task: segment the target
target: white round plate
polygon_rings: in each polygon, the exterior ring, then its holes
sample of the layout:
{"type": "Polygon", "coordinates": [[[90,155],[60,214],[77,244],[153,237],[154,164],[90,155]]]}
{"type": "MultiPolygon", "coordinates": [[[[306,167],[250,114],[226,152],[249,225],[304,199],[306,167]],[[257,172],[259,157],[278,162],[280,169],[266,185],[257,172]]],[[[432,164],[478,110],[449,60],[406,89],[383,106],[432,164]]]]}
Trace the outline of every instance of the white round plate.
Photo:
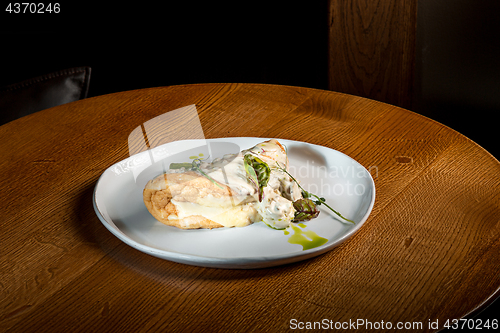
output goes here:
{"type": "Polygon", "coordinates": [[[280,265],[310,258],[331,250],[353,235],[366,221],[373,207],[375,199],[375,187],[370,173],[360,164],[345,154],[326,147],[291,140],[277,139],[286,147],[290,165],[290,172],[300,183],[305,190],[325,198],[327,204],[347,218],[353,220],[355,224],[344,221],[322,205],[319,217],[295,227],[284,230],[274,230],[259,222],[246,227],[191,230],[184,230],[162,224],[153,218],[143,203],[142,192],[147,181],[162,173],[173,162],[188,162],[197,155],[217,157],[249,148],[268,139],[243,137],[200,140],[190,140],[171,142],[130,157],[108,168],[100,177],[95,187],[93,198],[95,212],[106,228],[122,241],[138,250],[156,257],[180,263],[206,267],[227,268],[260,268],[280,265]],[[327,240],[325,244],[307,249],[310,236],[302,237],[306,245],[289,243],[298,235],[307,232],[327,240]]]}

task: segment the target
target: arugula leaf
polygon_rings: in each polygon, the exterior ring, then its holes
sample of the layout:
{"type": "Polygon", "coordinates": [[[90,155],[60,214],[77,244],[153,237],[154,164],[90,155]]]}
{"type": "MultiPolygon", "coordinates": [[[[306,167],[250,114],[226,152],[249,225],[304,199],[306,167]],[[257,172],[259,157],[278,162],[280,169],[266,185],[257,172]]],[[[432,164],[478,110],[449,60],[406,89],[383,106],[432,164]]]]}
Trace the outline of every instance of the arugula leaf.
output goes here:
{"type": "Polygon", "coordinates": [[[267,184],[269,180],[271,170],[267,164],[257,157],[247,153],[244,157],[244,166],[247,174],[250,180],[258,190],[259,198],[259,202],[261,202],[263,198],[263,189],[267,184]]]}

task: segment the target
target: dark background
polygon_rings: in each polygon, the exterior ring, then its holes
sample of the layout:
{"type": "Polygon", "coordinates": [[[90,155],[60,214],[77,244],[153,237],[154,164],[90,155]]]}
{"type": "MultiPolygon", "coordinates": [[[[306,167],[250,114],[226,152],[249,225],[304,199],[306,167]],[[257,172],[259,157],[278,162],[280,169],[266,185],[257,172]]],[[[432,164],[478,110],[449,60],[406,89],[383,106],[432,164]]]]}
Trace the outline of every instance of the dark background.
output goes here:
{"type": "MultiPolygon", "coordinates": [[[[5,12],[8,2],[2,2],[0,17],[1,58],[0,86],[6,85],[62,69],[79,66],[90,66],[92,70],[89,97],[132,89],[181,84],[213,82],[248,82],[292,85],[324,89],[328,89],[328,37],[327,1],[258,3],[185,2],[181,4],[136,2],[127,3],[118,2],[111,6],[99,3],[61,4],[61,14],[9,14],[5,12]]],[[[418,12],[417,43],[415,82],[412,110],[450,126],[480,144],[498,159],[500,155],[497,119],[500,107],[500,0],[419,0],[418,12]]],[[[495,309],[490,308],[481,314],[481,318],[498,318],[498,300],[495,309]]]]}
{"type": "Polygon", "coordinates": [[[485,148],[499,160],[500,154],[498,132],[498,116],[500,112],[500,21],[498,17],[500,13],[500,1],[494,0],[418,0],[415,96],[413,110],[447,125],[467,136],[485,148]]]}
{"type": "MultiPolygon", "coordinates": [[[[5,61],[0,73],[0,85],[10,83],[62,68],[77,66],[92,66],[92,74],[88,96],[93,96],[131,89],[180,84],[214,82],[249,82],[285,84],[327,89],[327,1],[318,1],[307,5],[288,3],[282,8],[278,5],[239,4],[230,6],[204,2],[200,4],[150,5],[141,8],[137,3],[125,8],[94,9],[70,7],[71,13],[54,14],[43,17],[31,14],[3,15],[12,23],[4,24],[2,39],[5,61]]],[[[61,11],[68,10],[63,3],[61,11]]]]}
{"type": "MultiPolygon", "coordinates": [[[[294,85],[328,90],[328,39],[327,0],[306,2],[272,2],[230,3],[226,2],[142,3],[110,5],[62,3],[60,14],[9,14],[4,11],[8,3],[3,0],[0,15],[0,29],[2,64],[0,71],[0,86],[69,67],[88,66],[92,68],[89,97],[126,90],[169,85],[212,82],[249,82],[294,85]]],[[[500,110],[500,21],[497,17],[500,12],[500,0],[419,0],[418,6],[417,43],[415,80],[412,110],[450,126],[478,143],[499,159],[500,153],[497,136],[496,115],[500,110]]]]}

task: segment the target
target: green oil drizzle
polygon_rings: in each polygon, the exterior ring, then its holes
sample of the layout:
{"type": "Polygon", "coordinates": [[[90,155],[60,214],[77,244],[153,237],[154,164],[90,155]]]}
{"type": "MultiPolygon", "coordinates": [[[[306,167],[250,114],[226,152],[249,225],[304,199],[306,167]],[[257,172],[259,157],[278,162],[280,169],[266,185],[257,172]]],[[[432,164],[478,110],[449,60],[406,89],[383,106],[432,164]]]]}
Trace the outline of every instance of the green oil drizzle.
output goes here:
{"type": "Polygon", "coordinates": [[[194,155],[189,157],[189,159],[199,159],[197,158],[202,157],[205,155],[202,153],[201,152],[198,156],[194,155]]]}
{"type": "MultiPolygon", "coordinates": [[[[326,243],[328,239],[318,236],[315,232],[311,231],[304,231],[292,224],[291,227],[293,231],[294,229],[294,234],[289,237],[288,242],[292,244],[297,244],[302,246],[304,251],[313,248],[318,247],[326,243]]],[[[301,223],[299,225],[302,229],[307,225],[301,223]]],[[[288,235],[290,233],[285,229],[285,235],[288,235]]]]}

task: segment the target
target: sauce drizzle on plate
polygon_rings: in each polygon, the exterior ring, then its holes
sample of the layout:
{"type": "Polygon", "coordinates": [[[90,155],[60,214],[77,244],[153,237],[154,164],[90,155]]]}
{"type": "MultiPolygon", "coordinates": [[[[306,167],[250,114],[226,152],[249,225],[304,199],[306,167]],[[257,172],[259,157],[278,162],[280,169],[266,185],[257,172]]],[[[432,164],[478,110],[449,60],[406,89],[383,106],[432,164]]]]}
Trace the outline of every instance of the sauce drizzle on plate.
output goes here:
{"type": "MultiPolygon", "coordinates": [[[[288,242],[292,244],[297,244],[302,246],[304,251],[313,248],[318,247],[326,243],[328,239],[319,236],[314,232],[310,230],[308,231],[303,231],[298,227],[293,224],[289,227],[295,232],[289,237],[288,242]]],[[[297,224],[302,228],[307,227],[302,223],[297,224]]],[[[289,233],[288,229],[284,231],[284,235],[289,235],[290,231],[289,233]]]]}

